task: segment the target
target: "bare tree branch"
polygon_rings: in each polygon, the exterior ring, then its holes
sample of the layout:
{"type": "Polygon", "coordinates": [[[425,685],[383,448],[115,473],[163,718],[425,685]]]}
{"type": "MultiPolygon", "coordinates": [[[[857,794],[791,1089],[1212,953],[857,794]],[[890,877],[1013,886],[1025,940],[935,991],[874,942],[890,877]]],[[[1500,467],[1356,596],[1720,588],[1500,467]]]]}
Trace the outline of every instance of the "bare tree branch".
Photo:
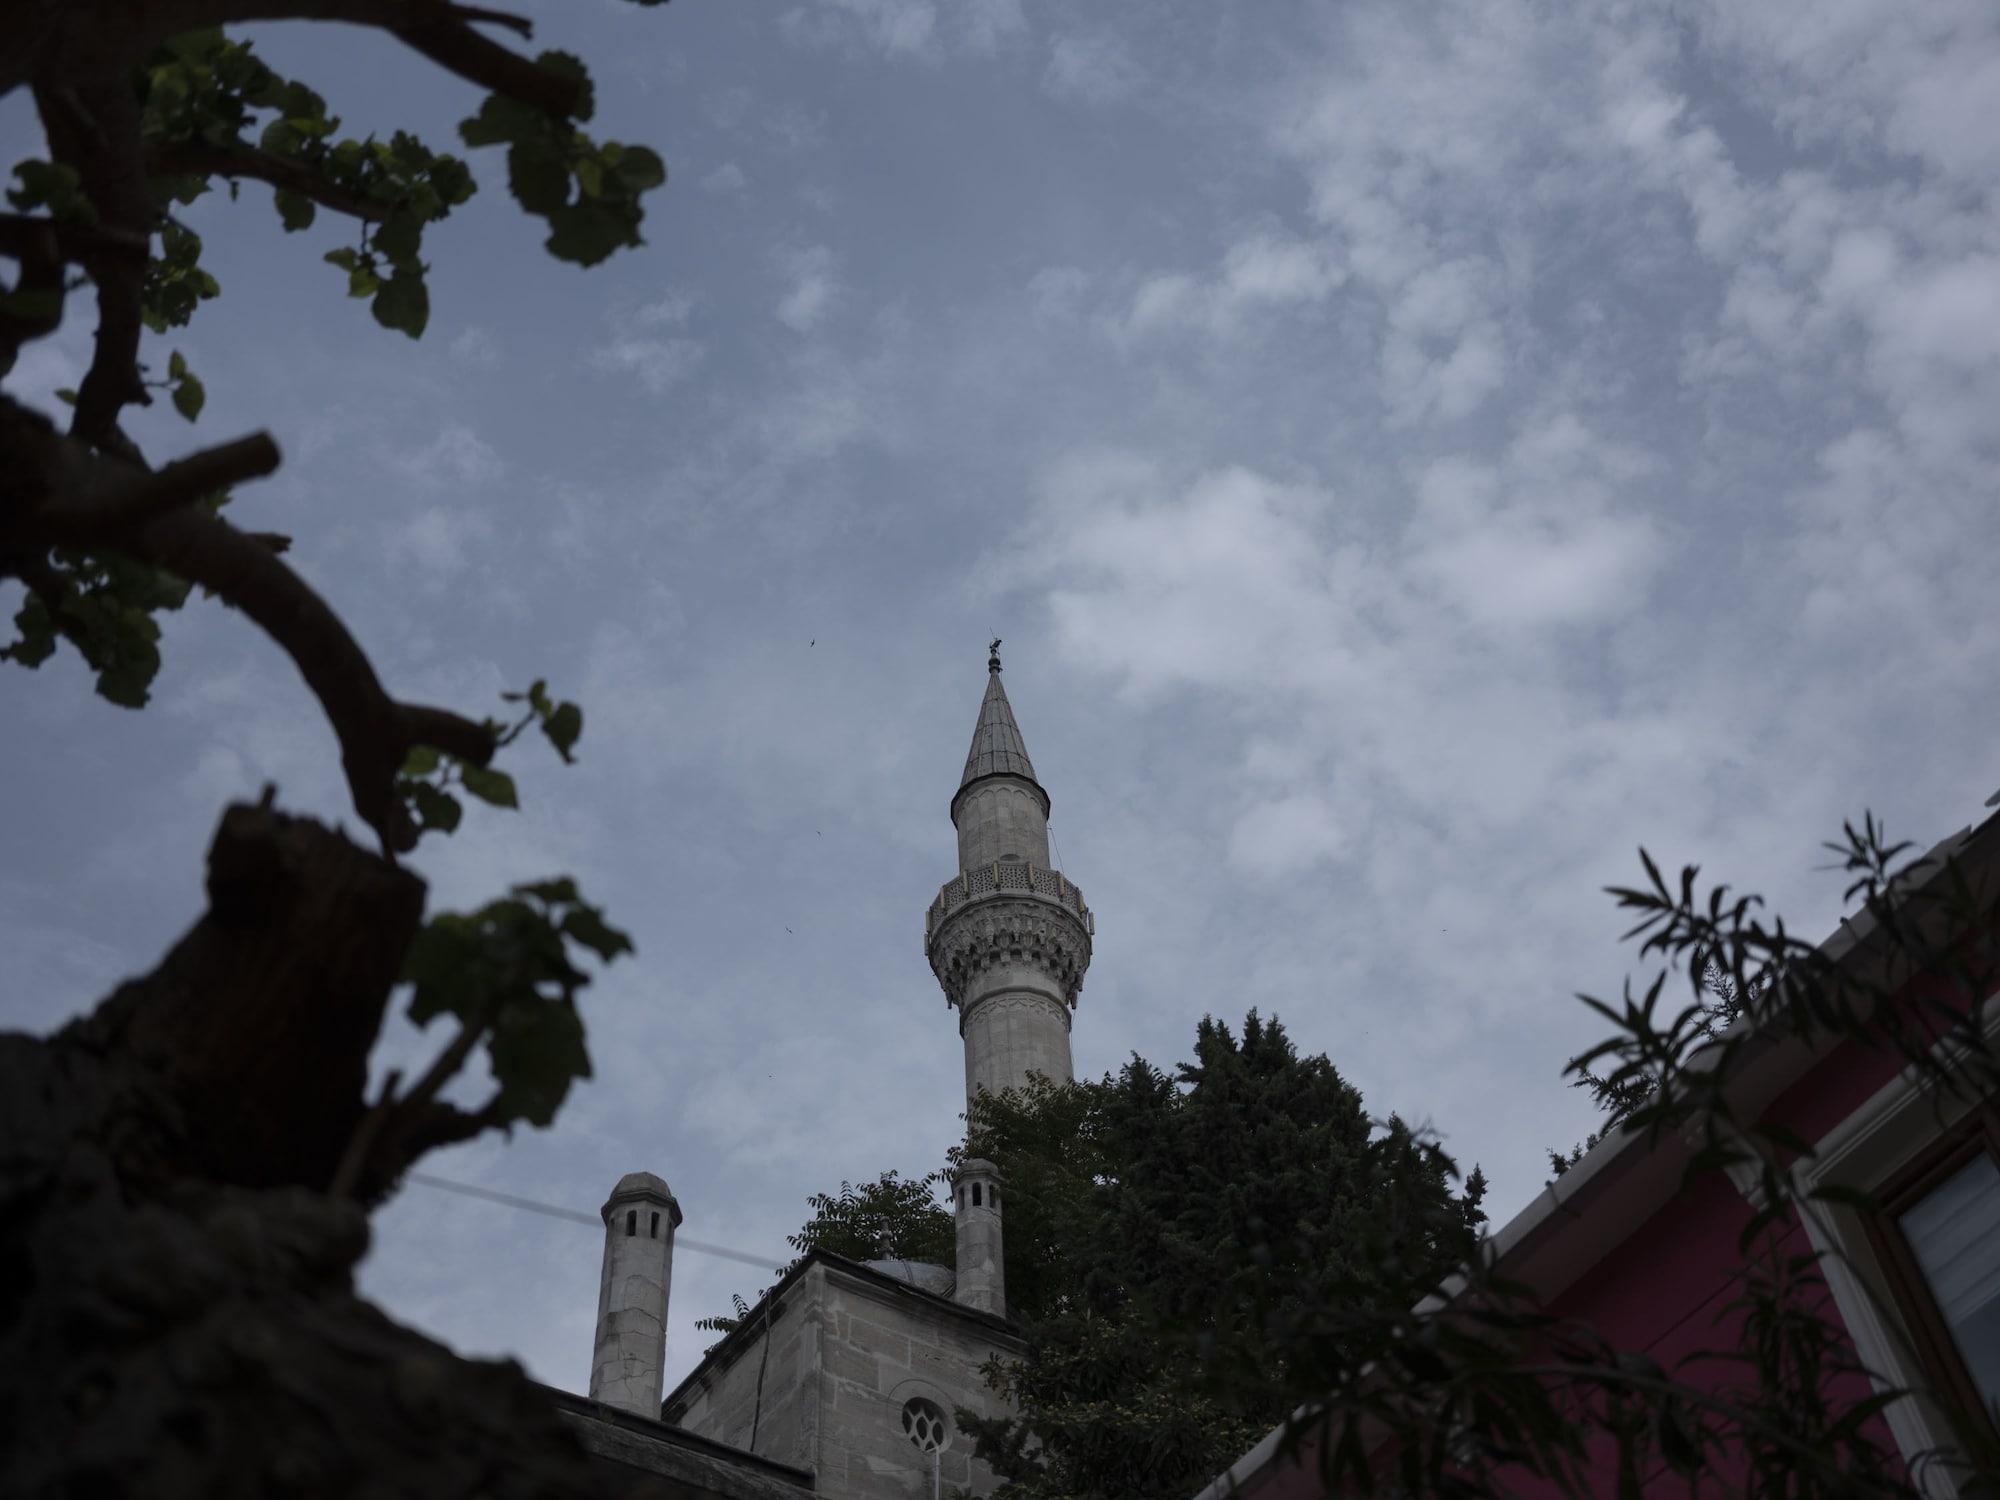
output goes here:
{"type": "MultiPolygon", "coordinates": [[[[139,104],[126,77],[109,71],[80,78],[73,88],[36,85],[35,97],[55,161],[74,167],[101,226],[110,231],[149,237],[156,215],[146,183],[141,150],[139,104]]],[[[123,253],[93,252],[80,257],[98,290],[99,317],[92,363],[79,386],[71,433],[96,446],[115,430],[123,406],[148,400],[138,369],[144,260],[123,253]]]]}
{"type": "Polygon", "coordinates": [[[20,274],[6,298],[7,306],[0,314],[0,352],[9,366],[21,345],[50,333],[60,326],[65,298],[64,259],[54,224],[50,220],[7,215],[10,233],[0,241],[0,251],[20,260],[20,274]]]}
{"type": "Polygon", "coordinates": [[[369,223],[384,219],[393,205],[376,201],[338,187],[305,166],[253,148],[229,149],[192,143],[149,146],[145,157],[147,173],[152,176],[197,175],[255,179],[308,198],[325,208],[369,223]]]}
{"type": "Polygon", "coordinates": [[[37,519],[47,526],[52,539],[64,545],[116,544],[119,535],[239,482],[268,475],[280,465],[279,449],[267,433],[259,433],[192,454],[155,472],[136,472],[99,494],[46,507],[37,519]]]}
{"type": "Polygon", "coordinates": [[[474,765],[485,766],[490,760],[496,747],[493,733],[482,723],[476,724],[454,713],[421,705],[403,704],[400,711],[408,744],[430,746],[474,765]]]}
{"type": "Polygon", "coordinates": [[[0,213],[0,255],[18,258],[26,251],[31,251],[44,234],[53,234],[56,253],[65,261],[79,261],[88,255],[104,252],[122,252],[143,263],[150,241],[148,236],[104,229],[99,227],[55,220],[41,215],[0,213]]]}
{"type": "Polygon", "coordinates": [[[396,28],[398,36],[413,49],[453,73],[490,90],[559,117],[571,117],[582,98],[581,88],[575,81],[556,74],[494,42],[462,23],[440,23],[396,28]]]}
{"type": "Polygon", "coordinates": [[[438,708],[413,711],[388,697],[368,659],[336,613],[270,549],[216,517],[185,509],[152,521],[117,546],[207,589],[241,610],[286,650],[325,709],[342,747],[342,759],[356,812],[379,834],[387,851],[398,852],[413,848],[418,831],[394,790],[394,780],[411,747],[444,739],[476,761],[491,755],[492,737],[481,725],[438,708]]]}

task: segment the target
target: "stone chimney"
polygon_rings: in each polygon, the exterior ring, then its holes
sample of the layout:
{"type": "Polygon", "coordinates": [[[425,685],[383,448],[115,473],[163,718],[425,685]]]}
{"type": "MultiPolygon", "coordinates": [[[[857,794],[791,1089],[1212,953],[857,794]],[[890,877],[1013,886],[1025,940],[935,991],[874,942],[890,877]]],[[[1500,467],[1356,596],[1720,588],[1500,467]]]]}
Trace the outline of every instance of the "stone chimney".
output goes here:
{"type": "Polygon", "coordinates": [[[999,1169],[990,1160],[975,1159],[964,1162],[954,1178],[956,1238],[956,1283],[953,1299],[964,1305],[1002,1317],[1006,1315],[999,1169]]]}
{"type": "Polygon", "coordinates": [[[589,1390],[590,1398],[652,1420],[659,1420],[662,1396],[666,1323],[671,1279],[673,1236],[683,1216],[665,1181],[652,1173],[636,1172],[622,1177],[601,1210],[605,1233],[594,1355],[589,1390]]]}

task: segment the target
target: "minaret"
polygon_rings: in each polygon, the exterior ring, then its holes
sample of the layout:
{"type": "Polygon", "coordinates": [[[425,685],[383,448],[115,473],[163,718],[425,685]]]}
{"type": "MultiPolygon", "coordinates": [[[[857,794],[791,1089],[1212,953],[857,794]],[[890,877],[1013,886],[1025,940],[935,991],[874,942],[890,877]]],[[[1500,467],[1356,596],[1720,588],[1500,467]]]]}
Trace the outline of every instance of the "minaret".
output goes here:
{"type": "Polygon", "coordinates": [[[636,1172],[621,1178],[601,1210],[606,1232],[595,1345],[589,1392],[592,1399],[657,1421],[661,1415],[666,1320],[669,1300],[674,1230],[682,1223],[682,1212],[664,1180],[652,1173],[636,1172]]]}
{"type": "Polygon", "coordinates": [[[1051,799],[1037,780],[1002,684],[997,639],[990,648],[989,675],[962,781],[949,809],[958,836],[959,874],[945,884],[926,915],[926,954],[951,1006],[957,1007],[964,1046],[968,1105],[981,1088],[996,1092],[1023,1086],[1032,1072],[1071,1082],[1070,1018],[1091,953],[1094,920],[1077,887],[1050,867],[1047,823],[1051,799]]]}

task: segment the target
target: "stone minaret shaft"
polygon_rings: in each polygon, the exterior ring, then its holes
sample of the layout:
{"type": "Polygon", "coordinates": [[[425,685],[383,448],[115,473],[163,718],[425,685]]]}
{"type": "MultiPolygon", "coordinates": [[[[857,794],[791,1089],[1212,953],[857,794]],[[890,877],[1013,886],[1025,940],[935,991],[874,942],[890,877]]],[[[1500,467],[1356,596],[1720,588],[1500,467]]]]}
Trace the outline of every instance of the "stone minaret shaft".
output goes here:
{"type": "Polygon", "coordinates": [[[949,808],[958,838],[959,874],[946,883],[926,915],[926,950],[949,1005],[958,1008],[964,1048],[968,1104],[981,1088],[996,1092],[1023,1086],[1034,1072],[1065,1083],[1072,1079],[1070,1017],[1090,958],[1094,922],[1078,888],[1049,866],[1048,793],[1039,785],[1001,681],[996,641],[987,685],[959,790],[949,808]]]}
{"type": "Polygon", "coordinates": [[[594,1399],[655,1421],[660,1415],[674,1233],[683,1216],[665,1181],[652,1173],[637,1172],[622,1177],[601,1210],[606,1230],[596,1335],[589,1394],[594,1399]]]}

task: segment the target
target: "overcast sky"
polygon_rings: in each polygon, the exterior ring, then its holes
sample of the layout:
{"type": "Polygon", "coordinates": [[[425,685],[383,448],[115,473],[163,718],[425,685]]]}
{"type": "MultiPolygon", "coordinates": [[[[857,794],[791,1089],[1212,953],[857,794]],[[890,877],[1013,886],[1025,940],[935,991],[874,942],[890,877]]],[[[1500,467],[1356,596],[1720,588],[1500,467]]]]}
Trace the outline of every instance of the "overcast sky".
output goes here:
{"type": "MultiPolygon", "coordinates": [[[[1388,1112],[1431,1122],[1492,1180],[1496,1224],[1522,1207],[1591,1118],[1560,1067],[1599,1033],[1572,993],[1614,993],[1635,961],[1601,885],[1637,874],[1637,845],[1765,893],[1816,935],[1839,910],[1819,842],[1868,807],[1923,847],[1975,819],[1996,785],[1993,468],[2000,439],[2000,13],[1986,0],[1596,4],[1491,0],[1049,5],[1035,0],[682,0],[664,9],[541,3],[539,40],[592,62],[604,133],[661,149],[673,178],[649,205],[646,247],[589,272],[551,262],[480,151],[481,195],[430,236],[434,318],[421,344],[377,328],[320,256],[348,233],[331,219],[287,239],[258,185],[192,210],[226,294],[171,339],[208,383],[198,429],[160,411],[137,424],[155,458],[267,426],[288,456],[278,477],[239,492],[238,521],[295,536],[294,560],[353,626],[396,692],[478,713],[537,676],[587,709],[576,769],[525,743],[510,754],[525,810],[481,812],[415,857],[439,907],[476,905],[514,881],[570,870],[639,943],[587,996],[595,1074],[553,1127],[436,1155],[429,1170],[590,1212],[626,1170],[667,1176],[693,1237],[783,1258],[812,1191],[939,1163],[963,1108],[960,1041],[921,951],[922,910],[956,865],[948,815],[996,634],[1062,858],[1099,922],[1073,1036],[1079,1072],[1186,1057],[1199,1018],[1273,1012],[1388,1112]]],[[[105,706],[67,650],[35,675],[5,669],[0,1021],[46,1031],[154,961],[200,909],[200,860],[221,806],[275,780],[285,805],[352,823],[331,734],[288,663],[241,620],[197,601],[170,623],[152,712],[105,706]]],[[[392,1311],[469,1352],[511,1352],[557,1386],[587,1382],[600,1246],[593,1230],[411,1187],[381,1215],[363,1285],[392,1311]]],[[[441,147],[478,98],[373,34],[294,25],[257,35],[358,130],[415,126],[441,147]]],[[[691,1322],[766,1284],[752,1268],[683,1252],[672,1289],[670,1384],[706,1342],[691,1322]]],[[[90,323],[82,298],[61,338],[31,348],[9,387],[36,399],[78,377],[90,323]]],[[[35,131],[22,99],[0,104],[0,139],[26,155],[35,131]]],[[[403,1025],[384,1042],[385,1066],[441,1045],[403,1025]]]]}

